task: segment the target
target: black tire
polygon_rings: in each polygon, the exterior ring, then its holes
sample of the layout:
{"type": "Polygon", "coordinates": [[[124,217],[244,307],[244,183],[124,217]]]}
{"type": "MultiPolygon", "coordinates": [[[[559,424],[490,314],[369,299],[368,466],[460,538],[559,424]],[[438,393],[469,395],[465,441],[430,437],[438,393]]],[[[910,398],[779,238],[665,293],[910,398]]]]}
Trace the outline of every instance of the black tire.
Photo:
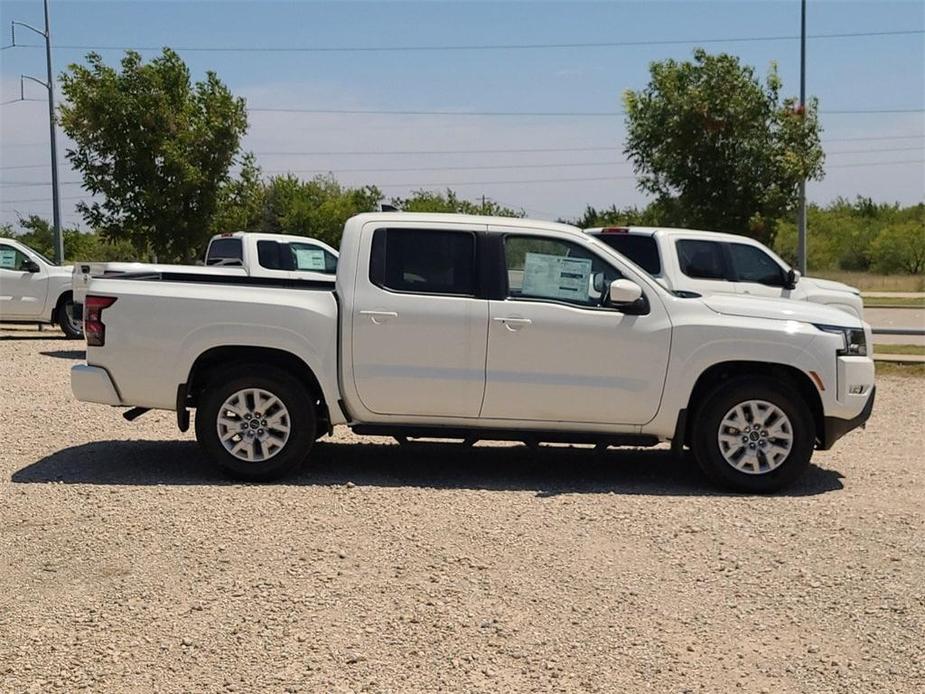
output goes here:
{"type": "Polygon", "coordinates": [[[287,372],[275,367],[251,363],[234,364],[211,375],[198,403],[195,419],[196,438],[200,445],[215,462],[233,477],[246,481],[258,482],[278,479],[294,471],[305,461],[314,444],[317,426],[314,400],[302,384],[287,372]],[[217,428],[220,411],[227,399],[237,392],[251,388],[261,389],[277,397],[288,411],[290,429],[288,438],[280,449],[263,461],[246,461],[238,458],[224,447],[217,428]]]}
{"type": "Polygon", "coordinates": [[[76,323],[72,320],[74,303],[72,295],[66,294],[59,299],[55,315],[56,321],[61,329],[64,333],[67,339],[84,339],[83,327],[81,323],[76,323]]]}
{"type": "Polygon", "coordinates": [[[694,457],[705,474],[714,482],[724,487],[748,493],[770,493],[788,486],[806,470],[812,457],[816,433],[814,418],[808,405],[799,393],[786,382],[762,378],[741,377],[728,381],[711,392],[696,411],[692,424],[691,446],[694,457]],[[775,469],[755,474],[740,471],[725,459],[718,440],[721,423],[728,412],[737,405],[750,400],[765,401],[779,408],[789,420],[792,433],[792,446],[786,458],[775,469]]]}

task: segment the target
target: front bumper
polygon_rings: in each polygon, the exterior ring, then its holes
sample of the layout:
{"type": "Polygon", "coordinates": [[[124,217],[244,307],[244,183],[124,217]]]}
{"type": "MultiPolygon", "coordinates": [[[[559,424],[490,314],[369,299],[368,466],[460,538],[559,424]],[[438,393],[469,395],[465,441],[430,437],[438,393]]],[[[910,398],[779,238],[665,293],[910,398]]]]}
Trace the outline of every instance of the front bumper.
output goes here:
{"type": "Polygon", "coordinates": [[[71,368],[71,383],[72,391],[77,400],[87,402],[117,406],[122,405],[118,392],[108,372],[101,367],[80,364],[71,368]]]}
{"type": "Polygon", "coordinates": [[[849,432],[859,427],[864,426],[871,415],[875,398],[876,387],[874,385],[869,392],[867,401],[864,406],[860,414],[855,417],[849,419],[845,419],[836,417],[825,417],[823,435],[820,442],[819,449],[826,450],[832,447],[836,441],[849,432]]]}

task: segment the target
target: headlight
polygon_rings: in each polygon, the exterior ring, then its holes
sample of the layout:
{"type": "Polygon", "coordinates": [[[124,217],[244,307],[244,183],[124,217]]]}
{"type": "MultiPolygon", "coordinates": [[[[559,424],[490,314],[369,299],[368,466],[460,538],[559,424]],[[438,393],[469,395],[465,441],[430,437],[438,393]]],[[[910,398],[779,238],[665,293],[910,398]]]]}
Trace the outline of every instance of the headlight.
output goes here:
{"type": "Polygon", "coordinates": [[[838,335],[842,338],[842,348],[836,351],[839,356],[867,356],[866,334],[862,328],[848,328],[837,326],[818,324],[813,325],[821,331],[838,335]]]}

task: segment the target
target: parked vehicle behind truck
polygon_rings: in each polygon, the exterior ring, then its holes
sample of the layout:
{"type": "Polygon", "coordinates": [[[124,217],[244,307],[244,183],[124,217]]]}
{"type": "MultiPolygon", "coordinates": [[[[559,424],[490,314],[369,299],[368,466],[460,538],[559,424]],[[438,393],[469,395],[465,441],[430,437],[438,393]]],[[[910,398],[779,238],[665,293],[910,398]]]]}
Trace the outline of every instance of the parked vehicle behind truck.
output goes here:
{"type": "Polygon", "coordinates": [[[283,285],[269,278],[173,277],[168,274],[89,279],[86,315],[87,363],[72,368],[72,388],[78,400],[131,408],[130,418],[149,408],[175,410],[180,430],[186,430],[193,407],[197,440],[217,463],[241,479],[264,480],[287,474],[308,458],[315,440],[344,423],[358,433],[402,437],[523,440],[647,446],[670,440],[676,452],[688,446],[704,471],[716,482],[746,491],[769,492],[791,483],[808,467],[814,448],[827,449],[843,434],[866,422],[874,402],[874,367],[868,352],[870,328],[850,314],[813,303],[734,295],[690,296],[671,292],[601,241],[571,226],[521,219],[432,214],[372,213],[353,217],[345,226],[335,282],[289,280],[283,285]]]}
{"type": "Polygon", "coordinates": [[[155,271],[165,273],[175,278],[186,274],[276,278],[281,280],[292,279],[332,280],[336,271],[338,252],[318,239],[293,235],[246,232],[218,234],[211,238],[201,266],[150,264],[133,262],[77,263],[73,271],[73,292],[77,315],[82,315],[82,306],[88,283],[93,276],[110,277],[121,275],[134,275],[155,271]]]}
{"type": "Polygon", "coordinates": [[[75,312],[71,282],[72,266],[59,266],[41,254],[15,239],[0,238],[0,322],[38,323],[57,324],[69,339],[80,339],[83,335],[83,329],[79,314],[75,312]]]}
{"type": "Polygon", "coordinates": [[[639,227],[608,227],[587,229],[589,233],[632,260],[670,290],[696,292],[701,294],[728,293],[807,301],[831,306],[863,318],[863,303],[858,289],[842,283],[818,278],[803,277],[763,244],[743,236],[714,232],[683,229],[639,227]]]}

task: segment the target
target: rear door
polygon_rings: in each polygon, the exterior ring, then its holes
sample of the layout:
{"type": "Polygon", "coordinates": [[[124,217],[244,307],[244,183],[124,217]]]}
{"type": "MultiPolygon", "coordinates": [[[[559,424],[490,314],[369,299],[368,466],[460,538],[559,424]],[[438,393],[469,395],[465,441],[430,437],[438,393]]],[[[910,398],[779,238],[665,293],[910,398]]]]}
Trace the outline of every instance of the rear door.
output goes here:
{"type": "Polygon", "coordinates": [[[357,276],[352,319],[353,380],[360,400],[371,413],[390,415],[477,417],[484,392],[488,301],[480,297],[477,264],[478,233],[486,227],[477,225],[424,225],[407,223],[400,225],[364,228],[361,247],[370,249],[370,258],[360,258],[360,268],[369,267],[368,278],[357,276]]]}
{"type": "Polygon", "coordinates": [[[0,243],[0,317],[19,320],[23,319],[44,318],[45,302],[48,289],[48,276],[43,264],[39,263],[11,244],[0,243]],[[37,262],[39,272],[29,272],[24,269],[27,261],[37,262]]]}
{"type": "Polygon", "coordinates": [[[650,307],[647,315],[628,315],[605,305],[602,300],[611,281],[624,277],[620,270],[586,245],[545,235],[531,235],[528,231],[504,236],[505,299],[490,301],[489,340],[483,418],[578,423],[643,424],[657,414],[666,373],[672,328],[666,311],[656,296],[649,297],[650,307]]]}

